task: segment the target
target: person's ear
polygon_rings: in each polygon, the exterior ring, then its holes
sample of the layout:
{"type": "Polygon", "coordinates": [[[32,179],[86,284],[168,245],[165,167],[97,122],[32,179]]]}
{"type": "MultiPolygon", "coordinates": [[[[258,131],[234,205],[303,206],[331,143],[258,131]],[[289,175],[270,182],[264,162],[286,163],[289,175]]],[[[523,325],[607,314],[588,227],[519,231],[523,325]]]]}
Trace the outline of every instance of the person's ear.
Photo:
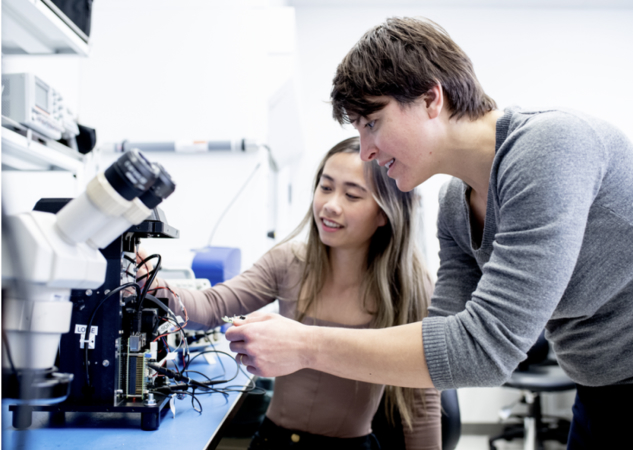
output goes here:
{"type": "Polygon", "coordinates": [[[427,111],[429,118],[433,119],[439,117],[443,107],[444,102],[443,87],[438,83],[430,89],[426,93],[422,95],[424,102],[425,107],[427,111]]]}
{"type": "Polygon", "coordinates": [[[386,215],[382,209],[380,209],[378,215],[377,221],[378,225],[378,227],[381,227],[387,224],[388,223],[388,219],[386,215]]]}

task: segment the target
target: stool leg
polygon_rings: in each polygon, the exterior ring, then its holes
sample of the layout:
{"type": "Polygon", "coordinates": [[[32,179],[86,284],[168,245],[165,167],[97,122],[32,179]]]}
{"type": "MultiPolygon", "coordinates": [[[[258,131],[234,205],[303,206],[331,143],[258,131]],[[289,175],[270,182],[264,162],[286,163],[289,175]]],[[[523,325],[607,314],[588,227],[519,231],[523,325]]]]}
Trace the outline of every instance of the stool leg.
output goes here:
{"type": "Polygon", "coordinates": [[[528,416],[524,418],[524,450],[538,450],[537,445],[537,436],[536,423],[534,415],[533,408],[535,400],[535,394],[526,390],[524,393],[526,404],[527,402],[529,413],[528,411],[528,416]]]}
{"type": "Polygon", "coordinates": [[[525,417],[524,420],[525,435],[524,440],[524,450],[537,450],[536,443],[536,429],[535,422],[534,418],[530,417],[525,417]]]}

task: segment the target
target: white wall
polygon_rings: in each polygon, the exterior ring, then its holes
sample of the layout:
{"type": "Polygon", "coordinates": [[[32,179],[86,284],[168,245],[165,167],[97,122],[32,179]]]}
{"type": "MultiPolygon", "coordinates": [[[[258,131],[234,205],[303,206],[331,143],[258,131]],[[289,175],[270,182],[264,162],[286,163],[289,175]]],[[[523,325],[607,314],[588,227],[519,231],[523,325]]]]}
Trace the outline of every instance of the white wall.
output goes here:
{"type": "MultiPolygon", "coordinates": [[[[82,67],[80,106],[80,118],[87,124],[99,124],[99,142],[192,140],[255,139],[265,143],[268,139],[268,100],[293,73],[287,68],[294,52],[294,13],[292,8],[269,7],[267,2],[244,2],[187,0],[178,2],[134,1],[95,2],[91,55],[82,67]]],[[[177,191],[162,206],[171,224],[181,231],[181,238],[176,242],[152,240],[145,244],[167,256],[165,264],[189,264],[192,253],[184,253],[206,245],[213,226],[259,161],[260,169],[218,228],[213,245],[241,247],[243,267],[249,267],[273,242],[267,239],[269,195],[269,167],[264,155],[230,155],[226,154],[170,155],[147,153],[148,157],[162,163],[177,183],[177,191]]]]}
{"type": "MultiPolygon", "coordinates": [[[[301,1],[295,1],[298,40],[297,47],[307,153],[295,176],[296,180],[309,180],[318,161],[331,146],[342,139],[356,134],[352,127],[342,128],[332,120],[328,101],[332,78],[338,64],[365,31],[392,16],[425,16],[442,25],[471,58],[480,82],[501,108],[512,105],[545,107],[562,106],[578,109],[612,122],[633,138],[633,90],[630,84],[633,79],[633,59],[630,54],[633,43],[633,9],[537,9],[396,7],[370,7],[365,3],[356,7],[325,7],[303,6],[301,1]]],[[[463,422],[496,422],[498,409],[517,396],[501,388],[460,390],[463,422]]],[[[445,177],[437,175],[422,186],[426,211],[425,220],[428,267],[435,272],[438,266],[435,222],[437,211],[437,192],[445,177]]],[[[297,181],[295,188],[297,198],[293,212],[295,219],[304,213],[303,207],[310,199],[309,183],[297,181]]],[[[551,411],[568,412],[570,398],[546,400],[546,407],[551,411]]]]}

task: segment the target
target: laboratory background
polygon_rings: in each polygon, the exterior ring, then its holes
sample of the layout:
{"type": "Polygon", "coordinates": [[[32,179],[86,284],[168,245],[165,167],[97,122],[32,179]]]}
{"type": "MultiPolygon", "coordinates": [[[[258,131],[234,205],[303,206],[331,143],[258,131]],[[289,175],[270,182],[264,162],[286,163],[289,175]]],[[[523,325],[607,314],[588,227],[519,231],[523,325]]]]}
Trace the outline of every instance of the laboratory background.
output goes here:
{"type": "MultiPolygon", "coordinates": [[[[357,134],[352,126],[341,126],[332,119],[329,96],[335,68],[364,32],[391,16],[422,16],[439,23],[472,59],[479,82],[501,109],[509,106],[574,108],[613,123],[633,140],[633,0],[339,0],[98,0],[90,3],[89,33],[81,33],[52,12],[50,0],[2,0],[2,74],[3,78],[2,179],[3,217],[32,210],[41,198],[78,198],[92,179],[120,159],[125,149],[138,148],[148,160],[161,164],[176,185],[175,191],[159,205],[167,222],[179,234],[174,239],[142,239],[148,254],[159,253],[165,274],[189,273],[196,255],[210,248],[234,249],[228,277],[246,269],[299,224],[311,204],[313,175],[321,158],[335,143],[357,134]],[[12,110],[5,82],[10,74],[27,74],[25,84],[42,81],[59,95],[64,110],[59,135],[24,123],[12,110]],[[92,148],[82,155],[75,145],[77,127],[93,139],[92,148]],[[64,144],[46,144],[60,139],[64,144]]],[[[458,389],[461,435],[457,450],[489,449],[488,439],[502,430],[510,409],[524,411],[520,389],[502,387],[458,389]]],[[[448,177],[435,176],[420,187],[423,207],[418,236],[429,271],[434,275],[439,265],[436,226],[438,191],[448,177]]],[[[573,390],[541,394],[543,414],[571,419],[573,390]]],[[[228,420],[209,448],[246,449],[248,439],[238,436],[228,420]]],[[[3,435],[13,432],[7,448],[39,448],[35,429],[27,439],[16,435],[3,399],[3,435]]],[[[188,428],[186,417],[173,417],[169,413],[159,427],[168,431],[167,421],[179,421],[180,430],[188,428]]],[[[80,427],[82,439],[93,433],[107,439],[98,426],[80,427]]],[[[521,438],[497,445],[501,449],[525,448],[521,438]]],[[[143,433],[126,424],[126,434],[143,433]]],[[[547,448],[565,448],[563,444],[548,443],[547,448]]],[[[117,433],[116,426],[108,422],[109,433],[117,433]]],[[[239,404],[229,416],[239,415],[239,404]]],[[[201,415],[213,415],[209,406],[201,415]]],[[[242,410],[251,404],[241,399],[242,410]]],[[[78,429],[62,430],[70,436],[78,429]]],[[[191,406],[182,401],[181,411],[191,406]]]]}

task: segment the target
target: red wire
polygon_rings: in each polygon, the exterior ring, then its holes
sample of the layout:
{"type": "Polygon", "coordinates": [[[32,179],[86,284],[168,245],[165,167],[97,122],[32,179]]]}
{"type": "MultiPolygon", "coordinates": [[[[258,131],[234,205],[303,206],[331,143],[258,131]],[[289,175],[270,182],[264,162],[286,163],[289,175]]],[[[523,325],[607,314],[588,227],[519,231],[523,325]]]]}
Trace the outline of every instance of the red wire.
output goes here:
{"type": "MultiPolygon", "coordinates": [[[[185,320],[184,324],[177,329],[170,333],[165,334],[161,335],[154,339],[154,341],[158,340],[158,339],[173,333],[180,331],[185,328],[188,322],[188,314],[184,304],[180,302],[183,310],[185,314],[185,320]]],[[[160,289],[166,290],[170,292],[177,298],[180,300],[180,296],[175,292],[171,289],[165,286],[161,286],[148,290],[148,292],[152,291],[156,291],[160,289]]],[[[182,359],[183,357],[183,367],[185,367],[185,356],[183,351],[182,359]]]]}
{"type": "MultiPolygon", "coordinates": [[[[166,290],[170,292],[176,297],[180,299],[180,296],[175,292],[171,289],[165,286],[161,286],[147,290],[149,291],[155,291],[161,289],[162,289],[166,290]]],[[[185,314],[185,322],[188,322],[188,313],[183,303],[182,307],[185,314]]]]}
{"type": "Polygon", "coordinates": [[[182,330],[187,324],[187,322],[185,322],[182,326],[175,330],[169,333],[164,334],[160,335],[152,341],[154,342],[159,339],[166,336],[170,335],[182,330]]]}

